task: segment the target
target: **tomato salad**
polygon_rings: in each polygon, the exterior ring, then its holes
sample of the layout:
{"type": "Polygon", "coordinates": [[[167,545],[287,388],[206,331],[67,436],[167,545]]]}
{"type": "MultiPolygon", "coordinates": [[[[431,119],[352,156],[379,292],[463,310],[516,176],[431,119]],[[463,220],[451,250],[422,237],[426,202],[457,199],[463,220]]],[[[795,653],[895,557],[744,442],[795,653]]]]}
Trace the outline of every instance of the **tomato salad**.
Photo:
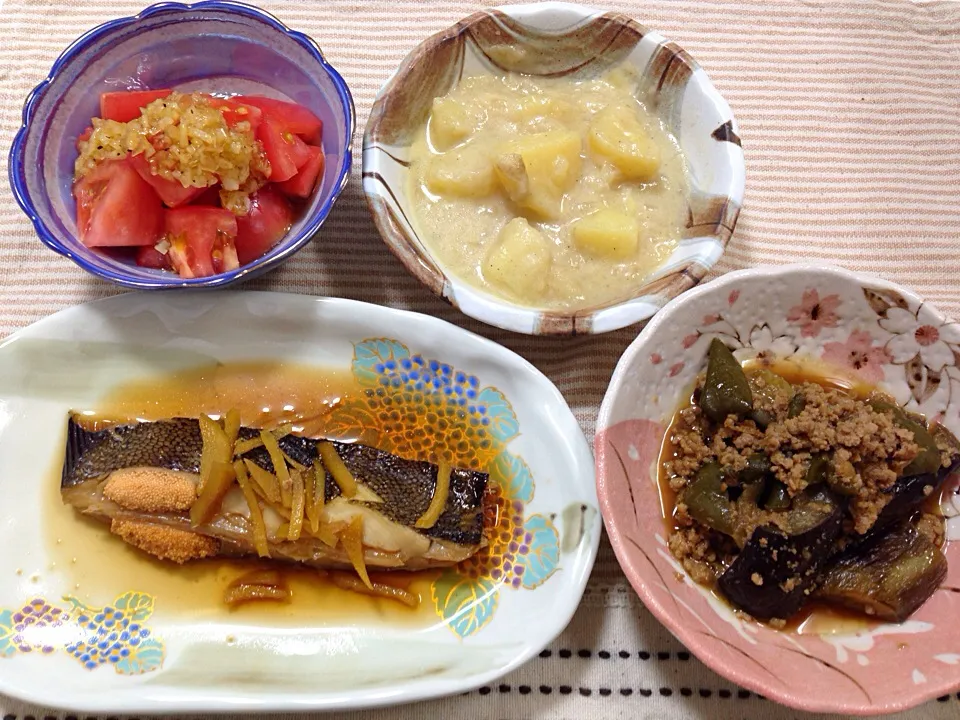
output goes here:
{"type": "Polygon", "coordinates": [[[103,93],[100,98],[100,115],[78,139],[74,181],[79,239],[85,246],[125,255],[144,267],[174,271],[184,278],[200,278],[239,268],[265,254],[287,233],[300,206],[313,192],[323,175],[324,155],[321,146],[322,121],[299,104],[258,96],[221,97],[163,89],[103,93]]]}

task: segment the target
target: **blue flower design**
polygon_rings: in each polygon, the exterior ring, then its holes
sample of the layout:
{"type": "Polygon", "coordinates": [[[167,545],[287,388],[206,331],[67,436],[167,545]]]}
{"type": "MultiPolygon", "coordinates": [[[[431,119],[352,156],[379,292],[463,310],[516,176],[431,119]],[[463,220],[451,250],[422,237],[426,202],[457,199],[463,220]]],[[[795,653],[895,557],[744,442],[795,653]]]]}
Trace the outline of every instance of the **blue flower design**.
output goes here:
{"type": "Polygon", "coordinates": [[[495,439],[505,444],[519,433],[519,424],[513,409],[502,393],[498,389],[488,387],[482,390],[477,399],[477,404],[485,408],[484,413],[489,421],[490,431],[495,439]]]}
{"type": "Polygon", "coordinates": [[[128,614],[129,618],[134,621],[141,622],[146,620],[152,615],[154,608],[154,600],[152,596],[142,593],[129,593],[117,599],[116,606],[118,609],[128,614]]]}
{"type": "MultiPolygon", "coordinates": [[[[26,653],[34,649],[21,638],[18,645],[16,632],[18,627],[30,624],[40,627],[55,625],[69,625],[76,629],[69,644],[60,647],[90,671],[103,665],[112,664],[119,674],[134,674],[159,669],[162,665],[165,651],[162,641],[151,637],[151,631],[142,624],[153,614],[154,598],[146,594],[130,592],[118,597],[113,604],[98,608],[89,607],[72,597],[65,597],[67,607],[58,607],[38,597],[18,611],[0,610],[0,657],[9,657],[19,652],[26,653]]],[[[55,652],[57,648],[45,646],[41,648],[44,654],[55,652]]]]}
{"type": "Polygon", "coordinates": [[[142,674],[156,669],[162,666],[165,652],[163,644],[154,638],[148,638],[131,651],[124,654],[116,663],[117,671],[122,674],[131,675],[142,674]]]}
{"type": "Polygon", "coordinates": [[[341,408],[334,421],[345,430],[375,428],[380,445],[401,453],[447,459],[470,457],[474,468],[488,470],[497,501],[489,516],[498,518],[496,527],[490,526],[487,548],[457,568],[447,569],[432,585],[431,594],[437,613],[460,638],[475,635],[493,618],[502,590],[534,589],[548,580],[558,567],[560,553],[558,533],[550,520],[542,515],[525,516],[525,506],[534,499],[535,485],[531,470],[524,460],[504,448],[520,433],[518,418],[506,397],[495,387],[483,386],[479,378],[442,361],[411,352],[405,345],[388,338],[371,338],[356,344],[352,369],[355,377],[366,393],[365,404],[341,408]]]}
{"type": "Polygon", "coordinates": [[[352,372],[365,393],[362,398],[349,399],[337,408],[330,419],[334,431],[345,436],[363,433],[366,440],[396,454],[429,457],[436,461],[458,461],[472,468],[485,467],[510,439],[517,435],[519,427],[514,411],[502,393],[494,387],[483,387],[479,378],[440,360],[413,353],[404,345],[389,338],[371,338],[355,344],[352,372]]]}
{"type": "Polygon", "coordinates": [[[400,361],[409,357],[409,350],[403,345],[395,340],[387,339],[369,339],[355,345],[353,367],[353,372],[358,381],[366,387],[376,386],[383,375],[394,372],[399,365],[400,361]]]}

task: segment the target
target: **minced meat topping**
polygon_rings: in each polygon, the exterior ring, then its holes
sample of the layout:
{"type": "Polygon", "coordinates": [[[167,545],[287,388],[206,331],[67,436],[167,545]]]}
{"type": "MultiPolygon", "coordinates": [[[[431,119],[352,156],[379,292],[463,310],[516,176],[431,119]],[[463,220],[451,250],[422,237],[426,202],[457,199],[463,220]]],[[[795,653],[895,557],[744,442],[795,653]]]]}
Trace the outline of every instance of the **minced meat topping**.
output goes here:
{"type": "Polygon", "coordinates": [[[668,547],[692,580],[715,588],[737,611],[780,628],[812,599],[901,623],[935,592],[946,574],[944,519],[928,506],[949,474],[960,468],[960,441],[939,423],[930,424],[878,392],[863,397],[839,388],[811,382],[809,374],[792,383],[774,371],[771,360],[746,370],[719,337],[708,348],[707,369],[694,390],[691,406],[677,412],[669,432],[661,465],[671,489],[677,493],[668,547]]]}
{"type": "Polygon", "coordinates": [[[770,459],[773,475],[788,488],[792,498],[808,487],[807,477],[813,457],[818,454],[831,454],[828,482],[835,491],[850,498],[850,511],[856,532],[863,533],[870,528],[889,499],[888,491],[900,473],[919,452],[911,431],[895,425],[891,414],[876,411],[872,406],[841,391],[806,382],[792,387],[775,385],[766,374],[753,374],[750,379],[757,406],[773,418],[764,431],[753,420],[730,416],[710,434],[707,430],[709,423],[697,404],[679,412],[670,440],[675,448],[674,457],[667,460],[665,466],[672,489],[678,491],[684,488],[703,463],[714,460],[735,472],[743,471],[752,454],[763,453],[770,459]],[[795,417],[789,417],[789,404],[795,392],[804,398],[803,408],[795,417]]]}

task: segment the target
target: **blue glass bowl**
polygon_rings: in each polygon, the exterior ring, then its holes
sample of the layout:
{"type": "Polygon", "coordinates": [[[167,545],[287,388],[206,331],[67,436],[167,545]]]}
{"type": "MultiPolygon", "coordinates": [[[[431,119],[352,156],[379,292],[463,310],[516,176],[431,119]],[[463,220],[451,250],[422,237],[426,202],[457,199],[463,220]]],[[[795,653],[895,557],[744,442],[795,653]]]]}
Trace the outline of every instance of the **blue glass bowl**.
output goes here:
{"type": "Polygon", "coordinates": [[[145,289],[184,287],[218,287],[267,272],[293,255],[314,237],[347,182],[351,164],[355,114],[352,96],[343,78],[328,64],[316,43],[306,35],[289,29],[272,16],[243,3],[214,0],[189,5],[169,2],[152,5],[138,15],[101,24],[75,41],[55,62],[48,77],[29,94],[23,110],[23,124],[16,136],[10,153],[9,174],[14,196],[35,227],[41,241],[94,275],[124,286],[145,289]],[[99,95],[106,90],[161,88],[264,95],[297,102],[312,110],[324,123],[322,146],[327,159],[321,183],[284,239],[262,257],[238,269],[206,278],[182,279],[173,273],[148,269],[83,246],[78,239],[72,184],[77,137],[99,113],[99,95]]]}

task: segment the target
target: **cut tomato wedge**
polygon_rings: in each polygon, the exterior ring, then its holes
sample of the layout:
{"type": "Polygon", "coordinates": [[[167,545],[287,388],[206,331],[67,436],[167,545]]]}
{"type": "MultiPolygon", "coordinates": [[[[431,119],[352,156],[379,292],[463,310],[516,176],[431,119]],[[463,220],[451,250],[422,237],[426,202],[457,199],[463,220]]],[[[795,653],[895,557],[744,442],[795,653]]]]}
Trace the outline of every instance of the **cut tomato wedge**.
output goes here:
{"type": "Polygon", "coordinates": [[[282,126],[269,119],[265,118],[260,124],[256,136],[264,149],[264,153],[270,165],[270,180],[274,182],[281,182],[289,179],[295,175],[300,167],[310,160],[309,147],[298,136],[284,130],[282,126]]]}
{"type": "Polygon", "coordinates": [[[150,185],[144,181],[127,160],[109,160],[101,163],[86,174],[73,188],[77,206],[77,222],[80,241],[88,247],[134,246],[153,245],[161,238],[164,228],[163,210],[159,198],[150,185]]]}
{"type": "Polygon", "coordinates": [[[280,124],[285,131],[301,136],[309,143],[318,144],[322,133],[322,122],[313,112],[298,104],[255,95],[244,95],[233,98],[238,102],[251,106],[259,108],[263,113],[264,118],[280,124]]]}
{"type": "Polygon", "coordinates": [[[167,97],[172,91],[168,89],[153,90],[127,91],[101,93],[100,98],[100,114],[102,118],[124,123],[133,120],[141,115],[142,108],[155,100],[167,97]]]}
{"type": "Polygon", "coordinates": [[[161,253],[155,246],[143,246],[137,249],[136,258],[136,262],[138,266],[154,269],[172,270],[172,266],[168,254],[161,253]]]}
{"type": "Polygon", "coordinates": [[[263,115],[261,110],[257,107],[245,104],[235,99],[223,98],[210,95],[204,95],[213,107],[220,109],[228,126],[233,127],[238,123],[244,121],[249,122],[252,131],[256,132],[260,124],[263,115]]]}
{"type": "Polygon", "coordinates": [[[297,174],[288,180],[277,184],[278,188],[290,197],[307,198],[312,194],[317,184],[318,179],[322,174],[324,168],[325,160],[322,148],[314,146],[307,146],[311,158],[298,170],[297,174]]]}
{"type": "Polygon", "coordinates": [[[290,144],[290,153],[293,159],[298,172],[313,158],[311,151],[311,146],[304,142],[299,136],[287,133],[284,133],[284,140],[290,144]]]}
{"type": "Polygon", "coordinates": [[[138,173],[156,192],[164,204],[172,208],[187,204],[205,192],[207,188],[199,187],[184,187],[179,181],[167,179],[154,174],[146,157],[142,153],[130,157],[130,162],[132,166],[138,173]]]}
{"type": "Polygon", "coordinates": [[[190,206],[167,210],[165,214],[167,238],[170,243],[169,256],[173,268],[181,277],[188,278],[206,277],[239,267],[234,241],[238,232],[237,218],[230,212],[220,208],[196,206],[190,206]]]}
{"type": "Polygon", "coordinates": [[[235,244],[240,263],[246,264],[266,254],[287,233],[293,222],[293,210],[289,202],[282,194],[268,186],[261,189],[252,197],[249,214],[237,218],[237,232],[235,244]]]}
{"type": "Polygon", "coordinates": [[[203,189],[203,192],[194,199],[191,204],[195,206],[206,206],[221,207],[220,190],[220,185],[216,183],[216,185],[203,189]]]}

